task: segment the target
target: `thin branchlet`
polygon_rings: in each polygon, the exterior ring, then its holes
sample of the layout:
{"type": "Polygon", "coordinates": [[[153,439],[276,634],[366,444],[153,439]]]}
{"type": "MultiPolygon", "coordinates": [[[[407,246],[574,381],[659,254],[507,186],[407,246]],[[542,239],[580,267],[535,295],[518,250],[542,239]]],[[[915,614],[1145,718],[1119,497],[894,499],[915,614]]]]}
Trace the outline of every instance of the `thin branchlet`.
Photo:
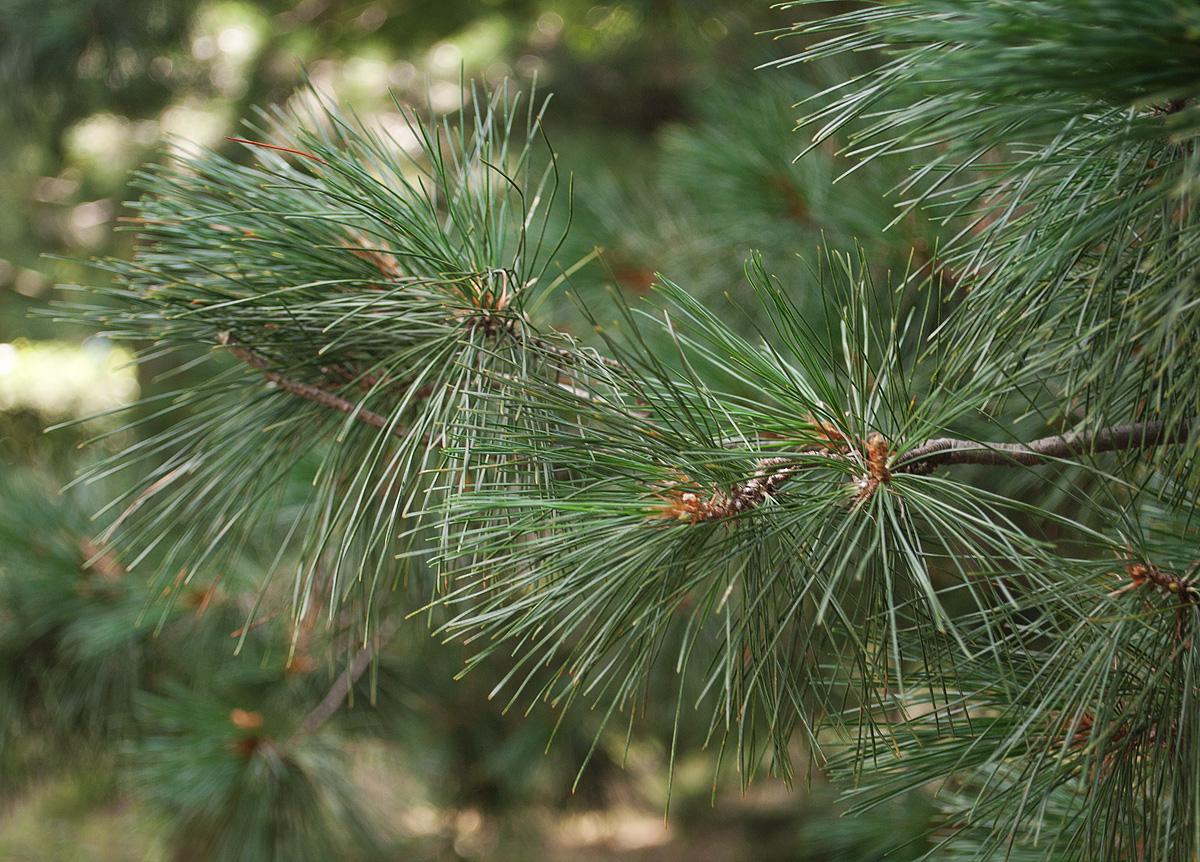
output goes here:
{"type": "MultiPolygon", "coordinates": [[[[1171,423],[1160,420],[1109,427],[1087,432],[1053,435],[1026,443],[979,442],[954,438],[938,438],[922,443],[893,461],[889,456],[894,449],[878,432],[872,432],[861,447],[865,471],[859,483],[858,502],[870,498],[881,485],[889,484],[894,473],[924,475],[941,465],[1038,466],[1047,462],[1103,452],[1142,449],[1185,442],[1200,425],[1200,418],[1191,417],[1171,423]]],[[[804,466],[786,456],[760,459],[751,477],[727,490],[718,490],[706,497],[692,490],[676,490],[653,517],[698,522],[727,518],[756,507],[804,466]]],[[[339,396],[271,369],[268,363],[242,344],[227,330],[217,333],[217,340],[233,354],[283,390],[347,414],[363,422],[403,438],[408,435],[410,429],[339,396]]],[[[822,454],[831,459],[846,461],[845,440],[838,434],[837,445],[806,447],[805,455],[822,454]]],[[[542,344],[540,348],[563,359],[569,351],[542,344]]],[[[818,424],[819,435],[828,437],[829,431],[818,424]]]]}
{"type": "Polygon", "coordinates": [[[311,384],[296,380],[272,369],[268,363],[239,342],[230,331],[217,332],[217,339],[230,353],[256,370],[282,390],[350,415],[359,421],[388,432],[400,438],[404,438],[410,433],[408,428],[366,408],[311,384]]]}
{"type": "Polygon", "coordinates": [[[354,686],[378,653],[389,641],[397,628],[396,624],[387,625],[357,651],[346,670],[336,679],[325,696],[304,719],[291,737],[290,742],[294,743],[314,733],[339,710],[354,686]]]}
{"type": "Polygon", "coordinates": [[[1150,563],[1137,561],[1128,563],[1125,567],[1130,583],[1109,593],[1110,598],[1145,587],[1179,599],[1186,604],[1192,605],[1200,603],[1200,589],[1193,580],[1169,570],[1150,563]]]}

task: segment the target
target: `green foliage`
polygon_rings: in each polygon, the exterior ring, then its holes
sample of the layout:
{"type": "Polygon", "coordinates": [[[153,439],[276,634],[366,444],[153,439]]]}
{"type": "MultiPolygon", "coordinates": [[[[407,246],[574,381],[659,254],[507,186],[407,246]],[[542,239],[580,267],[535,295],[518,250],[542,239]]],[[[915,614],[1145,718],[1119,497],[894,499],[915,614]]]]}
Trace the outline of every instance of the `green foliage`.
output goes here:
{"type": "MultiPolygon", "coordinates": [[[[319,600],[333,617],[345,603],[362,611],[361,639],[375,627],[372,599],[396,582],[397,535],[419,530],[409,518],[430,491],[431,457],[459,413],[472,411],[481,377],[498,361],[518,361],[535,332],[526,325],[555,239],[537,212],[553,204],[558,179],[553,161],[539,171],[531,165],[539,116],[502,91],[473,116],[473,135],[444,124],[409,122],[423,157],[413,157],[387,135],[361,129],[316,103],[306,125],[277,116],[278,131],[260,146],[262,164],[243,168],[216,154],[204,155],[202,169],[169,168],[141,178],[149,193],[139,212],[149,246],[134,264],[114,266],[123,285],[111,293],[132,307],[95,313],[117,339],[156,338],[141,360],[197,343],[219,343],[244,359],[183,396],[162,400],[159,417],[182,416],[163,432],[93,469],[93,476],[153,464],[122,498],[121,526],[129,546],[165,547],[154,563],[161,572],[185,568],[190,579],[209,559],[218,568],[267,517],[283,525],[272,572],[295,554],[297,614],[319,600]],[[294,411],[292,378],[309,378],[307,393],[322,392],[301,415],[294,411]],[[310,475],[311,488],[302,499],[285,499],[297,470],[310,475]],[[279,386],[265,391],[254,368],[266,371],[279,386]],[[162,531],[166,513],[183,531],[169,536],[162,531]],[[318,560],[332,560],[316,588],[318,560]],[[231,414],[230,398],[244,405],[231,414]],[[535,170],[527,191],[522,180],[535,170]]],[[[195,361],[218,360],[214,351],[195,361]]]]}
{"type": "Polygon", "coordinates": [[[24,471],[3,476],[4,516],[0,518],[0,730],[5,795],[17,793],[65,770],[108,775],[106,797],[126,782],[145,788],[147,802],[163,816],[168,841],[189,859],[334,858],[347,848],[376,846],[362,815],[349,803],[343,750],[329,733],[296,733],[325,690],[305,677],[316,665],[303,649],[289,651],[290,626],[256,625],[243,639],[243,660],[230,664],[231,634],[244,622],[244,611],[230,583],[192,590],[177,581],[164,589],[181,594],[171,611],[149,612],[162,590],[135,578],[93,540],[83,501],[73,497],[64,502],[24,471]]]}
{"type": "Polygon", "coordinates": [[[666,326],[679,351],[674,372],[650,353],[633,313],[622,307],[625,338],[605,334],[618,369],[602,362],[566,383],[504,375],[491,397],[524,411],[551,410],[562,419],[531,429],[506,424],[471,437],[472,450],[505,466],[453,498],[447,506],[463,537],[444,551],[458,587],[444,600],[462,608],[444,630],[479,646],[481,657],[502,649],[511,655],[518,680],[510,701],[546,699],[557,707],[594,697],[607,714],[636,707],[655,661],[669,661],[681,675],[693,663],[703,676],[696,699],[713,705],[712,738],[735,734],[739,770],[748,781],[769,744],[773,768],[789,777],[789,740],[799,724],[813,743],[824,723],[840,724],[843,699],[873,700],[867,680],[890,679],[898,686],[922,650],[897,641],[900,627],[955,628],[938,592],[955,580],[972,592],[971,572],[1023,565],[1040,551],[1011,521],[1020,506],[934,476],[896,475],[881,494],[865,453],[830,458],[843,441],[866,439],[870,428],[892,440],[925,440],[963,409],[959,400],[943,400],[917,367],[904,367],[913,337],[906,327],[873,319],[870,284],[861,268],[832,258],[827,297],[829,332],[817,333],[759,267],[751,273],[774,328],[761,348],[729,331],[724,320],[665,279],[659,292],[667,308],[645,315],[650,326],[666,326]],[[720,392],[704,380],[730,377],[749,398],[720,392]],[[525,463],[543,465],[520,485],[514,476],[525,463]],[[558,670],[544,681],[532,671],[544,665],[558,670]]]}
{"type": "Polygon", "coordinates": [[[178,857],[222,860],[329,860],[361,852],[366,859],[379,852],[374,835],[349,788],[345,750],[330,739],[290,739],[287,720],[189,694],[186,690],[172,690],[169,697],[146,697],[141,704],[142,718],[151,730],[139,742],[131,780],[155,789],[151,804],[167,814],[171,841],[179,850],[178,857]]]}
{"type": "Polygon", "coordinates": [[[27,757],[38,755],[26,747],[43,737],[68,750],[80,742],[91,746],[121,736],[135,695],[145,683],[148,668],[147,631],[137,626],[148,597],[121,580],[115,560],[86,538],[85,519],[76,506],[61,514],[47,491],[28,476],[8,474],[4,479],[0,567],[5,574],[0,580],[0,740],[5,762],[5,791],[28,776],[27,757]]]}
{"type": "Polygon", "coordinates": [[[1007,379],[1051,388],[1051,400],[1034,399],[1033,410],[1086,417],[1083,427],[1096,428],[1134,419],[1161,418],[1173,421],[1200,414],[1197,354],[1188,335],[1198,324],[1189,297],[1200,250],[1192,198],[1200,168],[1192,142],[1200,126],[1200,107],[1193,102],[1197,11],[1188,4],[1169,2],[1072,4],[1056,2],[913,2],[841,14],[799,29],[807,33],[846,30],[783,62],[810,61],[868,47],[889,48],[892,58],[849,85],[845,95],[810,110],[818,143],[845,131],[847,154],[866,161],[891,152],[920,152],[923,162],[897,187],[903,212],[919,206],[954,226],[956,233],[941,266],[971,284],[955,322],[956,355],[947,364],[947,372],[971,370],[986,356],[1007,379]]]}
{"type": "MultiPolygon", "coordinates": [[[[1125,546],[1071,560],[1066,548],[1050,566],[1004,571],[993,584],[1007,599],[975,616],[972,655],[917,675],[896,707],[914,715],[903,733],[856,747],[840,766],[856,776],[861,798],[879,798],[930,780],[950,785],[947,822],[968,821],[971,828],[946,831],[953,858],[1191,858],[1199,835],[1194,754],[1194,590],[1189,579],[1198,550],[1193,526],[1195,479],[1191,468],[1197,415],[1195,350],[1191,346],[1196,237],[1190,200],[1195,182],[1194,9],[1180,3],[967,3],[915,2],[851,12],[797,28],[806,32],[843,31],[791,59],[812,60],[867,46],[885,48],[891,57],[849,87],[845,97],[812,108],[818,141],[845,132],[847,152],[864,160],[898,150],[922,152],[925,160],[899,187],[904,207],[922,206],[956,227],[943,267],[970,285],[936,341],[954,346],[941,366],[945,377],[1005,381],[1033,413],[1081,432],[1148,419],[1186,428],[1178,445],[1150,451],[1076,482],[1078,489],[1112,508],[1088,515],[1125,546]]],[[[914,630],[907,635],[927,644],[930,634],[914,630]]]]}
{"type": "MultiPolygon", "coordinates": [[[[617,718],[666,720],[671,750],[711,743],[747,782],[762,770],[793,779],[794,742],[808,746],[810,770],[829,768],[862,811],[937,786],[928,835],[943,858],[1191,859],[1200,847],[1195,572],[1196,310],[1195,12],[1184,3],[908,1],[844,12],[796,29],[824,35],[783,65],[872,50],[879,66],[805,102],[818,139],[799,169],[779,165],[766,125],[668,135],[664,152],[679,164],[645,222],[625,217],[626,192],[588,213],[615,252],[612,274],[645,297],[601,302],[581,287],[596,275],[559,235],[573,215],[536,104],[505,89],[472,98],[457,118],[407,118],[395,138],[309,92],[288,110],[264,112],[244,142],[250,165],[206,149],[139,175],[138,250],[131,261],[112,261],[105,302],[75,314],[145,348],[142,363],[176,355],[199,380],[153,400],[122,429],[161,428],[88,471],[82,483],[132,476],[108,507],[112,558],[169,586],[164,632],[176,597],[225,577],[257,579],[260,598],[242,619],[242,648],[262,659],[244,679],[202,682],[206,699],[143,697],[142,774],[162,784],[180,836],[213,835],[215,855],[290,853],[298,811],[319,810],[304,846],[327,856],[356,822],[319,738],[306,736],[298,717],[305,694],[280,681],[278,642],[247,636],[261,609],[291,599],[294,651],[320,614],[347,655],[370,646],[392,616],[420,613],[442,637],[465,642],[468,679],[504,662],[490,695],[570,727],[586,704],[600,717],[591,752],[604,750],[603,726],[617,718]],[[862,174],[900,158],[922,160],[898,186],[900,233],[915,246],[909,267],[872,264],[848,237],[882,223],[876,211],[835,218],[833,200],[802,192],[834,173],[825,142],[839,142],[862,174]],[[729,244],[740,229],[774,247],[745,267],[753,295],[719,307],[712,297],[727,271],[694,255],[698,292],[645,269],[729,244]],[[542,316],[558,285],[572,286],[588,348],[542,316]],[[777,249],[792,235],[811,243],[828,226],[814,271],[791,275],[777,249]],[[947,227],[941,245],[926,244],[918,209],[947,227]],[[255,674],[279,684],[252,703],[255,674]]],[[[62,598],[63,621],[12,593],[28,631],[53,633],[55,654],[80,655],[69,621],[92,610],[62,598]]],[[[749,109],[782,113],[776,93],[749,109]]]]}

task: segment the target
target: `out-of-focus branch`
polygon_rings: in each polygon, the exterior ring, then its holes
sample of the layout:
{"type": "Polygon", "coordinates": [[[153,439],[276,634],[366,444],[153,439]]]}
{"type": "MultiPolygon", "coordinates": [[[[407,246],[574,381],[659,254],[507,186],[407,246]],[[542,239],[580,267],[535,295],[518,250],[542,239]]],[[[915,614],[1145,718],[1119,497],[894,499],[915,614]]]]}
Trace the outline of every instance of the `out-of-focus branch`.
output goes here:
{"type": "Polygon", "coordinates": [[[384,628],[374,636],[368,644],[359,649],[348,667],[335,681],[326,695],[306,717],[291,737],[291,742],[301,739],[315,732],[330,718],[335,714],[347,697],[351,689],[369,665],[375,655],[391,637],[395,630],[395,625],[384,628]]]}

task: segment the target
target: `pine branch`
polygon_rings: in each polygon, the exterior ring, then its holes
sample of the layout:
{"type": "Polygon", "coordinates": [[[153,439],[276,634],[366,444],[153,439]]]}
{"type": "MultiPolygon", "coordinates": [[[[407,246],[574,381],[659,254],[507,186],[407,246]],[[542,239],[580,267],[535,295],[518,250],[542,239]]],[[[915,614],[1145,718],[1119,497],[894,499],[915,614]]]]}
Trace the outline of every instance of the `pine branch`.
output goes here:
{"type": "Polygon", "coordinates": [[[1002,466],[1038,466],[1050,459],[1070,458],[1081,454],[1149,448],[1181,442],[1187,439],[1200,422],[1200,418],[1192,417],[1172,423],[1157,421],[1116,426],[1078,434],[1055,435],[1024,443],[975,442],[950,438],[938,438],[927,442],[910,451],[891,469],[895,472],[924,472],[942,464],[968,464],[1002,466]]]}
{"type": "Polygon", "coordinates": [[[983,443],[951,438],[939,438],[925,442],[891,465],[887,464],[888,444],[877,432],[870,434],[858,453],[840,437],[824,445],[804,447],[800,452],[809,459],[800,464],[790,457],[765,457],[757,463],[752,477],[708,498],[690,488],[674,488],[669,495],[660,495],[664,505],[650,517],[693,522],[724,519],[759,506],[772,493],[803,470],[833,461],[856,463],[865,470],[858,482],[858,502],[869,499],[881,484],[888,484],[896,473],[925,474],[942,464],[966,464],[996,466],[1038,466],[1052,459],[1063,459],[1087,453],[1141,449],[1183,442],[1200,423],[1200,417],[1169,423],[1158,421],[1117,426],[1089,433],[1056,435],[1024,443],[983,443]]]}
{"type": "Polygon", "coordinates": [[[229,331],[217,332],[217,339],[231,354],[262,373],[266,378],[283,390],[350,415],[358,420],[404,439],[410,431],[407,427],[393,423],[383,416],[310,384],[290,378],[270,368],[269,364],[240,343],[229,331]]]}
{"type": "MultiPolygon", "coordinates": [[[[1081,454],[1151,448],[1185,441],[1200,422],[1195,416],[1172,423],[1157,421],[1121,425],[1090,432],[1051,436],[1024,443],[978,442],[953,438],[937,438],[921,444],[888,468],[872,449],[871,440],[866,446],[870,471],[863,494],[867,497],[880,483],[887,484],[892,473],[926,473],[941,465],[1039,466],[1051,459],[1070,458],[1081,454]]],[[[798,468],[782,458],[763,459],[754,477],[719,500],[703,500],[694,494],[686,495],[677,507],[681,516],[689,520],[706,520],[726,517],[746,508],[753,508],[769,491],[784,483],[798,468]]],[[[404,438],[409,432],[405,426],[391,425],[387,418],[310,384],[298,381],[271,369],[267,363],[237,341],[230,331],[221,331],[216,337],[228,350],[284,390],[348,414],[368,424],[404,438]]],[[[539,348],[560,358],[579,360],[581,356],[539,341],[539,348]]],[[[598,357],[607,367],[624,368],[618,361],[598,357]]],[[[826,447],[816,447],[805,452],[829,451],[826,447]]],[[[844,460],[844,453],[831,456],[844,460]]]]}

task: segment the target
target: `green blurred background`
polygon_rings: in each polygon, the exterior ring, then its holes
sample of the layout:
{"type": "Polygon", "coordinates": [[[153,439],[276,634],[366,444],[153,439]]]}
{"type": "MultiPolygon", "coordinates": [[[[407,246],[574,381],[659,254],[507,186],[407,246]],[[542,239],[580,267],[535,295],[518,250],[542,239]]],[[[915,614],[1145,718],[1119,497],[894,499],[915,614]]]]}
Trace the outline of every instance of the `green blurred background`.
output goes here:
{"type": "MultiPolygon", "coordinates": [[[[765,777],[743,794],[738,776],[716,772],[719,745],[703,748],[705,725],[684,729],[682,753],[669,771],[671,715],[655,715],[655,692],[628,740],[622,729],[606,731],[581,775],[595,732],[582,713],[554,733],[554,713],[507,714],[487,697],[504,669],[486,667],[454,683],[465,653],[431,641],[419,620],[401,625],[343,710],[312,733],[299,732],[337,675],[335,637],[316,622],[296,632],[282,613],[253,628],[237,656],[234,637],[252,617],[262,571],[231,572],[211,589],[182,590],[169,611],[156,610],[160,596],[102,552],[92,517],[112,494],[102,483],[59,494],[84,461],[133,442],[143,430],[122,413],[79,421],[185,384],[187,371],[166,357],[135,366],[100,334],[54,321],[53,305],[105,277],[88,259],[131,256],[136,235],[122,231],[129,171],[199,145],[246,158],[225,136],[244,136],[255,105],[287,104],[306,80],[399,136],[405,132],[397,102],[419,111],[450,112],[467,98],[462,81],[503,82],[554,94],[546,125],[561,166],[574,176],[574,212],[561,266],[601,253],[570,277],[584,299],[614,285],[635,300],[660,272],[712,302],[744,290],[743,261],[759,250],[769,271],[818,313],[814,275],[799,256],[865,242],[880,286],[907,268],[929,266],[936,242],[929,226],[913,217],[883,232],[893,215],[884,194],[904,166],[878,161],[832,185],[844,168],[828,146],[794,162],[806,141],[792,131],[801,110],[793,107],[847,69],[755,69],[793,50],[762,34],[793,22],[764,2],[533,0],[313,0],[264,2],[152,0],[6,0],[0,7],[0,107],[6,133],[0,140],[0,578],[0,858],[17,860],[270,859],[854,860],[915,858],[931,817],[923,799],[903,799],[852,822],[843,820],[814,756],[807,786],[792,791],[765,777]]],[[[580,330],[577,311],[565,297],[544,312],[557,326],[580,330]]],[[[663,678],[662,710],[673,708],[676,682],[663,678]]]]}

